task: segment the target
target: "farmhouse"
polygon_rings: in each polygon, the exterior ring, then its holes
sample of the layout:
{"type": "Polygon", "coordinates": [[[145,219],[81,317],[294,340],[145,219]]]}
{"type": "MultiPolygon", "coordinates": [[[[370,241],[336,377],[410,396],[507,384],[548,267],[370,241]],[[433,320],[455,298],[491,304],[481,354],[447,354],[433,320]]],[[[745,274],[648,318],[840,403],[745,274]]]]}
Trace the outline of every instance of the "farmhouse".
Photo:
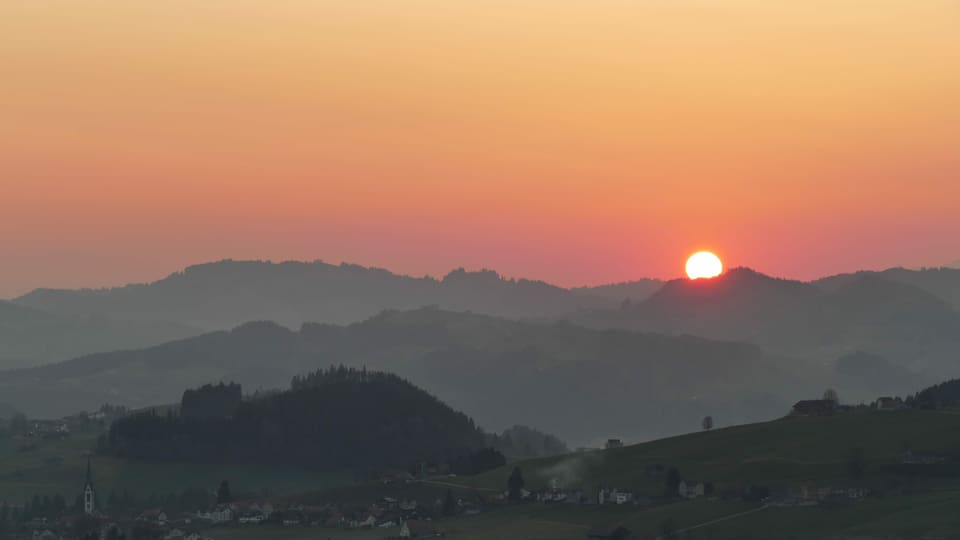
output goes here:
{"type": "Polygon", "coordinates": [[[690,499],[704,496],[705,492],[705,484],[702,482],[696,482],[690,481],[690,482],[683,480],[678,486],[678,496],[682,498],[686,498],[690,499]]]}
{"type": "Polygon", "coordinates": [[[832,400],[803,400],[796,403],[793,407],[791,414],[795,416],[829,416],[834,414],[837,410],[837,404],[832,400]]]}
{"type": "Polygon", "coordinates": [[[876,410],[881,411],[887,411],[900,410],[906,408],[901,398],[881,397],[876,400],[875,405],[876,410]]]}

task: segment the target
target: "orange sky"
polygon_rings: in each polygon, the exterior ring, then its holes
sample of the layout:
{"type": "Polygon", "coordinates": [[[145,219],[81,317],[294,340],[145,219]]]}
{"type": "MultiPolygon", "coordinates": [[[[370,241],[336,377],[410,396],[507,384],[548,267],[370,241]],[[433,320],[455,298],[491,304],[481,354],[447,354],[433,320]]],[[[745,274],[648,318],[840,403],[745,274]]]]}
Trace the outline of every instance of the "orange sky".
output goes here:
{"type": "Polygon", "coordinates": [[[41,286],[95,286],[153,279],[192,263],[228,257],[345,260],[412,273],[441,275],[454,266],[492,267],[508,275],[542,278],[566,285],[682,275],[684,256],[698,248],[714,249],[731,265],[748,265],[770,274],[801,278],[860,268],[941,264],[960,258],[960,4],[955,0],[588,0],[166,0],[160,3],[119,0],[6,0],[0,3],[0,298],[41,286]]]}

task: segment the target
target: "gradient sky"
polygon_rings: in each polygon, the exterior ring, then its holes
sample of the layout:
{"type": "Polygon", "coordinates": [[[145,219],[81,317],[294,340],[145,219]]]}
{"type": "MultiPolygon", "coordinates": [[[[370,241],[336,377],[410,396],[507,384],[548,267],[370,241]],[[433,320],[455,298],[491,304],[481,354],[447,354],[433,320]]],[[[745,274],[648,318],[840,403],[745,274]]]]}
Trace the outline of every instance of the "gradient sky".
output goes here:
{"type": "Polygon", "coordinates": [[[0,298],[41,286],[96,286],[154,279],[189,264],[228,257],[349,261],[415,274],[441,275],[455,266],[494,268],[507,275],[540,278],[566,285],[681,275],[687,253],[712,248],[729,264],[800,279],[861,268],[936,265],[960,259],[960,3],[956,0],[378,0],[5,0],[0,3],[0,298]]]}

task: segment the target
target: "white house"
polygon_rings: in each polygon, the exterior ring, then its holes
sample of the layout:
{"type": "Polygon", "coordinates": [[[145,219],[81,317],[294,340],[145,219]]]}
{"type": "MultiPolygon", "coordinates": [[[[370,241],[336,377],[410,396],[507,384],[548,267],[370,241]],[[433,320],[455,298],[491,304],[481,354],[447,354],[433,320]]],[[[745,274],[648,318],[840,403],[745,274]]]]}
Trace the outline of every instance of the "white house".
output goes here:
{"type": "Polygon", "coordinates": [[[704,496],[705,492],[705,485],[701,482],[693,482],[681,481],[678,487],[678,495],[682,498],[686,498],[690,499],[704,496]]]}
{"type": "Polygon", "coordinates": [[[615,504],[620,505],[632,503],[634,499],[633,493],[616,489],[618,488],[608,489],[603,488],[599,491],[598,498],[598,503],[602,505],[605,504],[615,504]]]}
{"type": "Polygon", "coordinates": [[[234,517],[234,512],[228,505],[220,505],[209,511],[197,513],[197,518],[204,519],[217,523],[224,523],[233,521],[234,517]]]}

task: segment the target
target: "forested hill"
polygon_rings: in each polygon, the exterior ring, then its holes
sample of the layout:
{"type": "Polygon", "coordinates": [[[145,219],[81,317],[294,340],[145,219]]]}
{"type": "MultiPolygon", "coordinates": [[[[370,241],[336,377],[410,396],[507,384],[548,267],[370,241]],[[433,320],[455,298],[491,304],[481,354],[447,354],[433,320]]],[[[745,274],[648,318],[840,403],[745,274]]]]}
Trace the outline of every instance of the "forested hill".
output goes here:
{"type": "Polygon", "coordinates": [[[185,393],[181,411],[162,414],[148,411],[116,421],[100,445],[101,452],[123,457],[201,462],[267,463],[287,463],[322,469],[385,467],[411,467],[421,462],[452,463],[468,457],[484,445],[484,435],[466,415],[456,411],[428,393],[395,375],[340,367],[315,372],[295,379],[289,390],[241,401],[237,385],[209,386],[185,393]]]}

